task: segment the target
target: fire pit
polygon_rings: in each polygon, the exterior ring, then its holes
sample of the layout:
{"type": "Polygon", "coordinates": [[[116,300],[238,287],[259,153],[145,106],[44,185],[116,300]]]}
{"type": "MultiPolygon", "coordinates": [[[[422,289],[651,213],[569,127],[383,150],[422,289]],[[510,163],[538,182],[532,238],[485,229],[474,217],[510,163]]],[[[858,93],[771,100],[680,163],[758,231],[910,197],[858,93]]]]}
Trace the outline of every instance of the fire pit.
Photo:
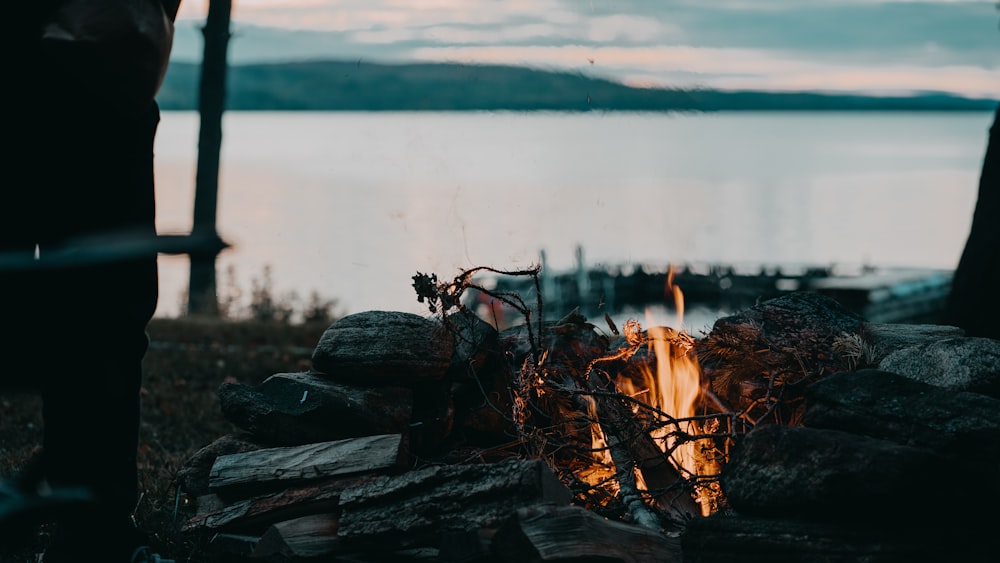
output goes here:
{"type": "Polygon", "coordinates": [[[314,350],[312,371],[276,374],[256,387],[227,382],[218,390],[223,413],[243,432],[221,438],[192,457],[178,477],[188,501],[187,531],[209,535],[219,553],[258,560],[434,561],[914,561],[933,553],[943,560],[987,561],[998,547],[984,520],[961,515],[994,505],[1000,494],[1000,341],[967,337],[948,326],[871,324],[820,294],[798,291],[720,320],[700,339],[678,329],[631,321],[619,328],[608,318],[599,325],[574,312],[557,321],[543,322],[540,302],[530,308],[516,294],[495,295],[524,314],[525,322],[501,331],[460,306],[462,292],[472,287],[470,271],[447,283],[418,273],[414,285],[433,317],[377,310],[346,316],[329,327],[314,350]]]}

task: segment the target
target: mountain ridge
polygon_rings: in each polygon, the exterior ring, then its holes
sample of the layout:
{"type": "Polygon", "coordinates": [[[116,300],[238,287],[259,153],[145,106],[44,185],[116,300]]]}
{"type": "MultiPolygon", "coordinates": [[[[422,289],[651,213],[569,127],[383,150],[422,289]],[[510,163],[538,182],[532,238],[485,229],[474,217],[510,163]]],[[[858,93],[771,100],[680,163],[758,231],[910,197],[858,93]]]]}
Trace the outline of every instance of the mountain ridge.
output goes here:
{"type": "MultiPolygon", "coordinates": [[[[878,96],[855,93],[737,91],[632,87],[609,79],[568,72],[515,66],[418,62],[399,63],[313,59],[294,62],[252,63],[229,66],[227,80],[227,110],[245,111],[653,111],[993,111],[997,100],[963,97],[945,93],[919,93],[907,96],[878,96]]],[[[157,98],[162,110],[196,110],[200,64],[185,62],[172,62],[157,98]]]]}

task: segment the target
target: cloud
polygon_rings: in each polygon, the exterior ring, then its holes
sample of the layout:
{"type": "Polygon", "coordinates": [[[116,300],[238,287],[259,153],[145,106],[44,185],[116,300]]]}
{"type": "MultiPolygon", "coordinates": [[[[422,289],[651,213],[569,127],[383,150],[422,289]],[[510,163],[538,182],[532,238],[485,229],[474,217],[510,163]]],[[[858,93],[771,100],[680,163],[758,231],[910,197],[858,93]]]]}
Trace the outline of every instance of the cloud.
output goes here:
{"type": "Polygon", "coordinates": [[[792,90],[855,90],[886,91],[921,90],[954,91],[976,96],[994,96],[1000,89],[1000,67],[984,68],[965,65],[949,65],[931,68],[913,64],[889,63],[865,66],[819,61],[776,50],[729,48],[704,48],[685,46],[619,47],[572,45],[556,47],[427,47],[413,50],[412,57],[425,60],[525,65],[540,68],[566,68],[591,71],[645,86],[679,87],[704,86],[737,89],[792,90]]]}
{"type": "MultiPolygon", "coordinates": [[[[443,60],[532,65],[599,72],[610,78],[646,84],[696,79],[712,86],[796,88],[852,87],[937,89],[994,96],[1000,91],[1000,78],[995,78],[1000,43],[994,1],[954,0],[591,0],[267,0],[235,0],[233,14],[237,26],[275,26],[299,32],[285,47],[275,40],[265,45],[234,44],[234,53],[279,60],[308,55],[308,42],[316,43],[315,56],[443,60]]],[[[203,20],[207,0],[184,0],[181,16],[203,20]]],[[[194,52],[181,46],[179,53],[194,52]]]]}

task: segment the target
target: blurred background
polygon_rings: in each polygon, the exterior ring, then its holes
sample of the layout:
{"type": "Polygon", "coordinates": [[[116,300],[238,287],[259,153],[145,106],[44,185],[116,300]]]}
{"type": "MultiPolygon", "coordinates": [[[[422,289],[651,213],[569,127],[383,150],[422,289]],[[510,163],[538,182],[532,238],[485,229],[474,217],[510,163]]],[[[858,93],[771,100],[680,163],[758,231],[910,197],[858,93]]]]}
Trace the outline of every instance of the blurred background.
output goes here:
{"type": "MultiPolygon", "coordinates": [[[[212,8],[229,16],[215,229],[230,246],[214,263],[219,301],[230,309],[262,290],[301,307],[332,303],[339,314],[379,309],[427,313],[410,284],[417,271],[449,278],[475,265],[514,270],[542,263],[549,273],[585,266],[641,269],[686,263],[955,268],[969,233],[988,132],[1000,89],[995,2],[864,0],[798,2],[789,0],[721,1],[479,0],[406,2],[399,0],[214,0],[212,8]]],[[[209,1],[183,0],[171,63],[159,100],[163,114],[156,144],[158,227],[163,234],[192,231],[200,132],[206,125],[199,107],[209,1]]],[[[162,257],[159,317],[181,316],[188,309],[189,259],[183,255],[162,257]]]]}

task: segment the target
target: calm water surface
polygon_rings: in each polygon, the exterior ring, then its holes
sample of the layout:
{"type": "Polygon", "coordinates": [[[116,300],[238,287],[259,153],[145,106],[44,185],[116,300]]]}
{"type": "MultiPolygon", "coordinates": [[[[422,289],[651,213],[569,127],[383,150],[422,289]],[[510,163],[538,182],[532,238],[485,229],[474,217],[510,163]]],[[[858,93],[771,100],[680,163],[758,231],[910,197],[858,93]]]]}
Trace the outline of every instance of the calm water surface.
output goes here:
{"type": "MultiPolygon", "coordinates": [[[[338,298],[343,313],[382,308],[426,314],[411,288],[411,276],[418,271],[451,278],[462,268],[483,265],[514,269],[537,263],[544,249],[550,270],[573,267],[577,244],[584,248],[587,263],[629,264],[704,261],[955,267],[968,233],[992,114],[911,113],[581,114],[466,113],[229,113],[225,116],[218,220],[220,235],[235,246],[219,258],[220,277],[231,266],[244,289],[270,265],[276,291],[338,298]]],[[[156,144],[158,223],[161,232],[187,232],[191,228],[199,117],[193,112],[164,112],[156,144]]],[[[177,315],[188,273],[187,258],[161,258],[161,300],[157,315],[177,315]]]]}

